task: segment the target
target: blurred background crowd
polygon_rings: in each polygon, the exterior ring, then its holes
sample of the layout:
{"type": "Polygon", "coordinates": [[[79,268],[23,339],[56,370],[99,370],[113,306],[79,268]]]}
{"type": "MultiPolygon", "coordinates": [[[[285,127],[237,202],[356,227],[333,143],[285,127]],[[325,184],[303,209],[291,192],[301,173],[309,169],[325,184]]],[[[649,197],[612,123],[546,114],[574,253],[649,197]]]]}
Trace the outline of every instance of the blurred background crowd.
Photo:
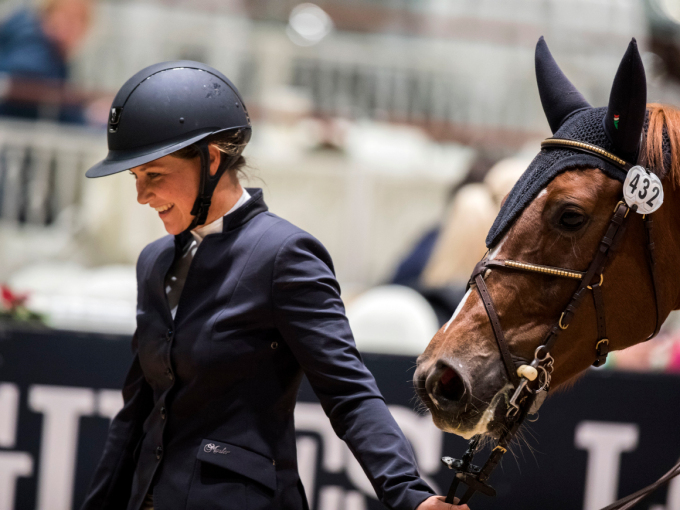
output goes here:
{"type": "MultiPolygon", "coordinates": [[[[238,86],[253,117],[253,138],[246,151],[248,186],[263,188],[270,209],[320,238],[333,257],[359,348],[364,351],[418,355],[461,299],[469,273],[485,251],[484,239],[503,199],[550,132],[536,90],[533,63],[535,42],[543,34],[561,67],[594,106],[606,105],[612,79],[629,38],[635,36],[641,46],[648,75],[648,101],[680,104],[680,0],[320,0],[313,4],[285,0],[5,0],[0,3],[0,280],[3,284],[0,317],[4,324],[123,334],[133,333],[135,325],[135,261],[143,246],[166,233],[152,209],[137,205],[133,179],[124,172],[103,180],[86,181],[83,171],[106,154],[106,120],[113,95],[126,79],[143,67],[159,61],[185,59],[202,61],[223,71],[238,86]]],[[[659,338],[610,357],[609,368],[680,372],[680,323],[672,315],[659,338]]]]}

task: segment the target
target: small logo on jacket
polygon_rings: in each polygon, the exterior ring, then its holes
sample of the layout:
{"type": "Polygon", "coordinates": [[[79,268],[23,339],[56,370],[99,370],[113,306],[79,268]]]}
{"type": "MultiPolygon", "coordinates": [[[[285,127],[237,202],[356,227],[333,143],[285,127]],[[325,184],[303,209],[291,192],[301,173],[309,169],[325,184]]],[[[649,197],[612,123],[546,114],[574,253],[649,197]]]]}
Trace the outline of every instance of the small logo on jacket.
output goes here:
{"type": "Polygon", "coordinates": [[[207,454],[208,453],[227,454],[231,452],[226,449],[226,447],[220,448],[216,445],[212,443],[211,443],[204,445],[204,450],[207,454]]]}

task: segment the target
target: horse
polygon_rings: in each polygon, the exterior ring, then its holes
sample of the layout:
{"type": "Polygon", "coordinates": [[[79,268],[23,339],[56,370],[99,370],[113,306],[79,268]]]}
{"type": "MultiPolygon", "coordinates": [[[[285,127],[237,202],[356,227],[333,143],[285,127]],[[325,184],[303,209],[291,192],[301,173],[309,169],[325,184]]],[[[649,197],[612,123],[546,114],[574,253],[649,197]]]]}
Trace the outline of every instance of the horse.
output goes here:
{"type": "MultiPolygon", "coordinates": [[[[529,397],[571,385],[589,366],[603,364],[608,351],[624,349],[652,337],[671,311],[680,308],[680,175],[680,111],[672,106],[646,103],[646,82],[635,39],[630,44],[615,76],[607,108],[593,108],[559,69],[542,37],[536,46],[536,72],[541,102],[554,136],[545,141],[540,152],[506,198],[486,241],[489,250],[474,272],[468,290],[449,321],[436,334],[418,360],[413,380],[417,395],[427,407],[437,428],[468,438],[488,437],[491,441],[503,439],[517,421],[516,394],[521,394],[520,386],[534,388],[529,397]],[[649,178],[658,177],[662,184],[663,204],[652,214],[643,214],[624,200],[624,184],[636,163],[649,170],[649,178]],[[598,268],[592,269],[601,252],[607,253],[598,268]]],[[[535,411],[542,401],[530,409],[523,409],[524,415],[535,411]]]]}

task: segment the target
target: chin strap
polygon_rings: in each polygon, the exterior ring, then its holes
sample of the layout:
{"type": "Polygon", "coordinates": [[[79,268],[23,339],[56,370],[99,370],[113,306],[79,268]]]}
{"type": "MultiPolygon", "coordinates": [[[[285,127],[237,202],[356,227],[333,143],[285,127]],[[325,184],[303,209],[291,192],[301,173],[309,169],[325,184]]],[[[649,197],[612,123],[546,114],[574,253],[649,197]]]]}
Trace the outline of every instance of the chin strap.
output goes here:
{"type": "Polygon", "coordinates": [[[211,204],[212,196],[219,181],[222,176],[235,162],[239,158],[240,153],[231,157],[221,152],[220,162],[215,175],[210,175],[210,162],[209,143],[205,140],[201,140],[195,144],[198,146],[200,159],[200,179],[198,195],[194,203],[191,213],[194,217],[191,223],[185,231],[190,231],[199,226],[205,224],[211,204]]]}

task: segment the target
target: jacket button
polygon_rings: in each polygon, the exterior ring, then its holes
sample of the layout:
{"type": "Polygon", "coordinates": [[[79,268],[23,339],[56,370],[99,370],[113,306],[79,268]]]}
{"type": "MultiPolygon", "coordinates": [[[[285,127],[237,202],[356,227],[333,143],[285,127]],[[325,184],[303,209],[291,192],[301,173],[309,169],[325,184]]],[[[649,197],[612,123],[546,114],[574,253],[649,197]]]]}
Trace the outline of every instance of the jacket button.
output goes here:
{"type": "Polygon", "coordinates": [[[173,330],[169,328],[166,334],[166,339],[169,343],[172,339],[173,335],[173,330]]]}
{"type": "Polygon", "coordinates": [[[156,456],[157,460],[160,460],[162,456],[163,452],[163,448],[160,446],[159,445],[156,449],[156,456]]]}
{"type": "Polygon", "coordinates": [[[278,342],[274,341],[275,342],[272,342],[270,346],[271,346],[271,349],[277,349],[278,347],[278,342]]]}
{"type": "Polygon", "coordinates": [[[165,420],[167,415],[166,409],[165,407],[161,407],[160,410],[160,414],[162,419],[165,420]]]}
{"type": "Polygon", "coordinates": [[[170,381],[173,381],[174,379],[174,375],[171,368],[167,368],[165,372],[170,381]]]}

